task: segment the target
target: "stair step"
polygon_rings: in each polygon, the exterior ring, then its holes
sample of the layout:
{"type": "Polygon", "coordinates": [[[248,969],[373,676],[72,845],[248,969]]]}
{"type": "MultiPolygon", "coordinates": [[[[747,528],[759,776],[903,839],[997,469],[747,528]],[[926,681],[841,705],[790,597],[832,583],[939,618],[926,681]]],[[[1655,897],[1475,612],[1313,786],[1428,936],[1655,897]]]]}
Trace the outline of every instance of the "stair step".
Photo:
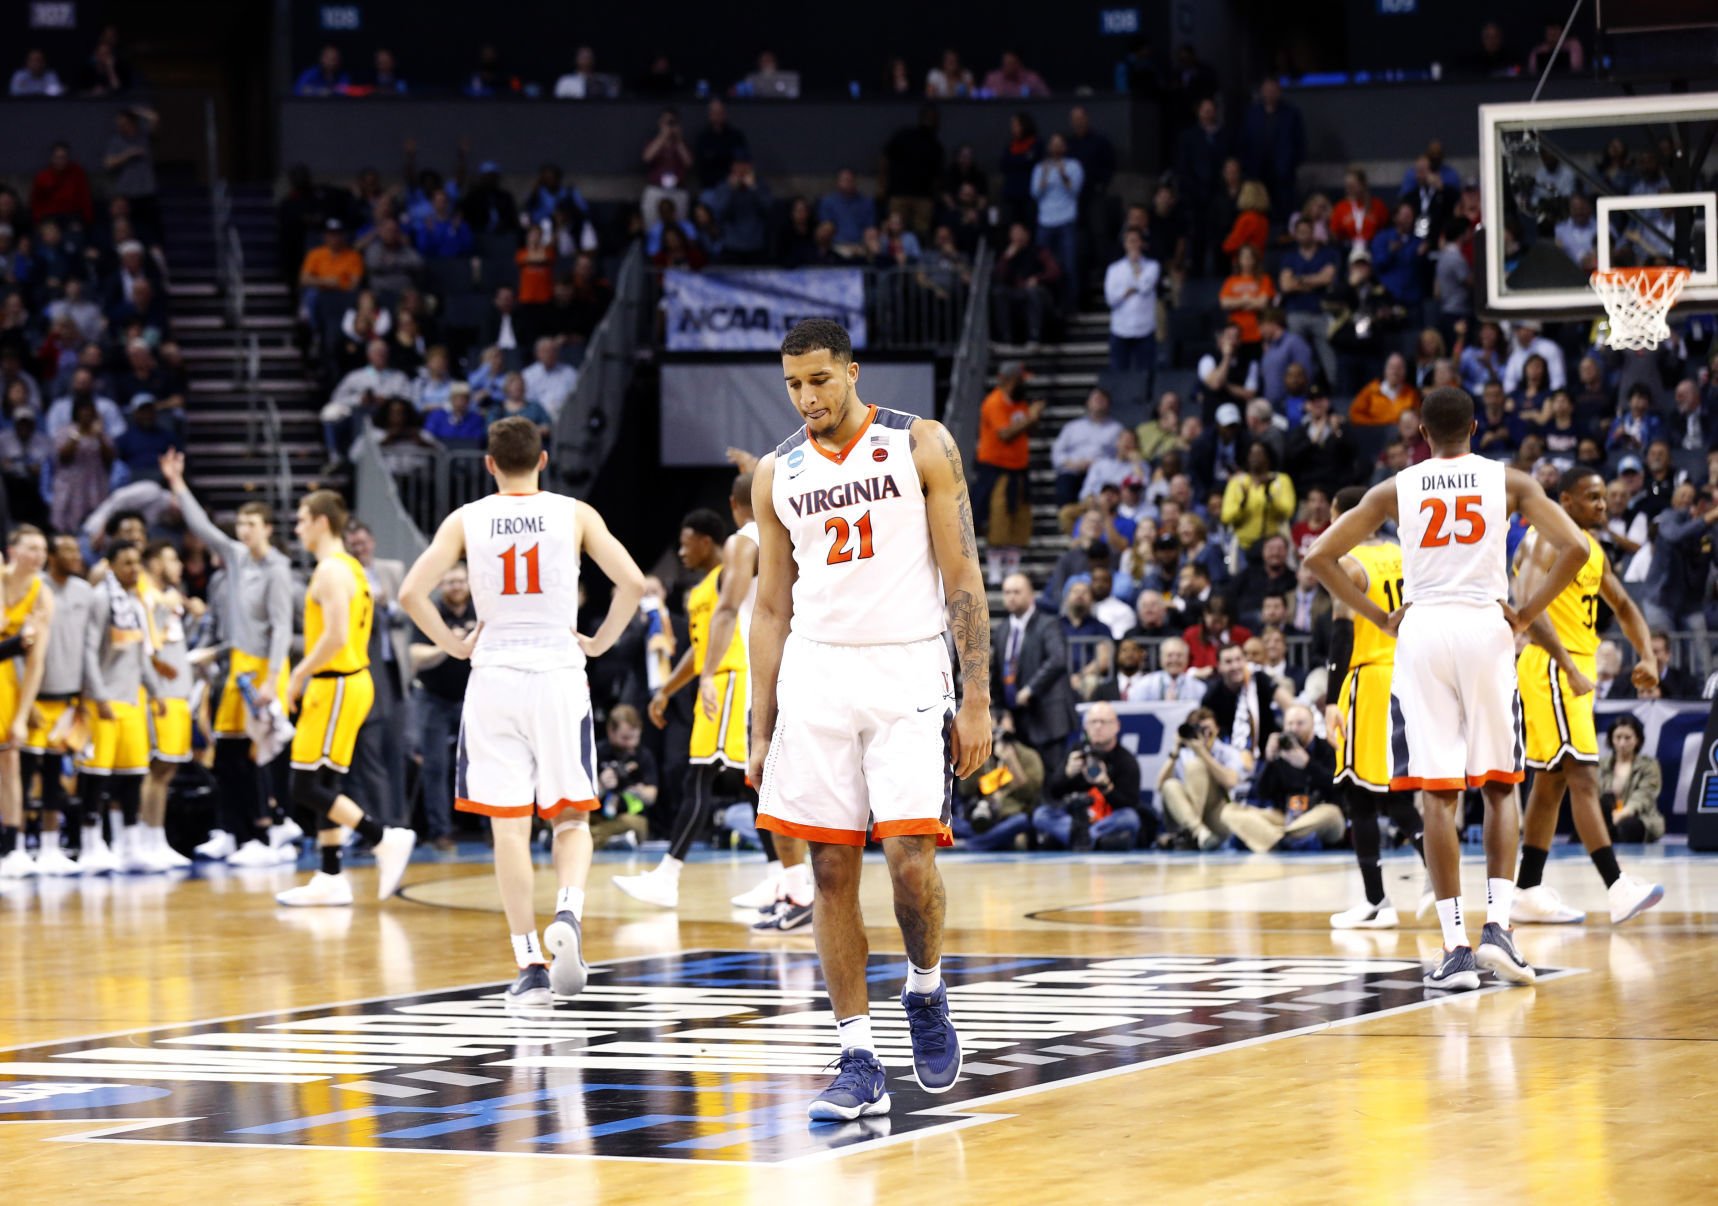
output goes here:
{"type": "MultiPolygon", "coordinates": [[[[270,464],[277,453],[271,449],[255,453],[245,441],[199,439],[192,449],[197,455],[221,458],[228,468],[239,472],[244,467],[237,463],[249,458],[259,465],[270,464]]],[[[326,453],[320,440],[283,440],[275,448],[286,450],[289,456],[306,459],[324,457],[326,453]]]]}
{"type": "MultiPolygon", "coordinates": [[[[230,361],[234,354],[231,342],[225,342],[219,345],[190,346],[182,349],[185,361],[193,362],[230,361]]],[[[280,344],[259,345],[257,350],[259,358],[264,361],[275,360],[284,360],[296,362],[300,357],[296,347],[280,344]]]]}
{"type": "Polygon", "coordinates": [[[217,296],[218,290],[214,282],[189,281],[179,278],[167,286],[167,292],[170,298],[177,299],[199,298],[217,296]]]}

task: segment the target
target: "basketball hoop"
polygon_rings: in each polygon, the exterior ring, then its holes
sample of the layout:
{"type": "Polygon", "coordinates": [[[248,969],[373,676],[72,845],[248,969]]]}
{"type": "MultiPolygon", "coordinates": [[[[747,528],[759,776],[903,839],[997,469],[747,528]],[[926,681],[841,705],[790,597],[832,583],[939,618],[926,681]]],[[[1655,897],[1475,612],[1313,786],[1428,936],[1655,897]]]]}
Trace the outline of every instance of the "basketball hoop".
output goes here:
{"type": "Polygon", "coordinates": [[[1677,299],[1690,274],[1688,267],[1628,267],[1595,271],[1590,278],[1591,287],[1600,297],[1609,315],[1607,343],[1610,348],[1622,350],[1651,350],[1670,337],[1666,315],[1677,299]]]}

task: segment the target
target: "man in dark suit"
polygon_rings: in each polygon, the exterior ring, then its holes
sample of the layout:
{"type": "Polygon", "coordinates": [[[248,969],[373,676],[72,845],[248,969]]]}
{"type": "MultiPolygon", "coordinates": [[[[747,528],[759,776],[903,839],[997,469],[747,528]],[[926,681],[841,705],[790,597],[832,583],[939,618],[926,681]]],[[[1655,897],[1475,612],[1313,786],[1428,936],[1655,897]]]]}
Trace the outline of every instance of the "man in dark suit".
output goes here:
{"type": "Polygon", "coordinates": [[[1231,644],[1219,652],[1217,672],[1210,682],[1202,703],[1216,716],[1219,737],[1239,751],[1249,754],[1256,761],[1264,751],[1267,739],[1282,728],[1274,707],[1275,684],[1267,674],[1251,670],[1241,646],[1231,644]]]}
{"type": "Polygon", "coordinates": [[[412,674],[409,647],[409,623],[396,601],[406,571],[402,561],[376,558],[374,536],[363,522],[355,522],[348,528],[347,547],[366,570],[374,611],[369,651],[374,688],[373,706],[359,732],[354,762],[357,794],[371,814],[384,819],[388,826],[411,827],[411,808],[406,791],[406,724],[412,674]]]}
{"type": "Polygon", "coordinates": [[[1065,644],[1058,617],[1035,610],[1033,584],[1024,573],[1009,574],[1002,586],[1006,618],[995,623],[992,635],[991,695],[993,703],[1009,709],[1019,738],[1039,752],[1046,766],[1060,766],[1067,739],[1075,724],[1075,711],[1065,644]]]}

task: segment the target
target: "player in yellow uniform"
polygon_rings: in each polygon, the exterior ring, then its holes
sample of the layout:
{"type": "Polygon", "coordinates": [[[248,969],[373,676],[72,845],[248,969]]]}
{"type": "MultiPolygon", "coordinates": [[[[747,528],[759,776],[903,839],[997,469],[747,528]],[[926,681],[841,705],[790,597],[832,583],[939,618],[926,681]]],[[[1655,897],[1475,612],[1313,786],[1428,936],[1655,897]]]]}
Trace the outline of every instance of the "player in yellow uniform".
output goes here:
{"type": "Polygon", "coordinates": [[[183,565],[176,548],[167,541],[156,541],[144,548],[144,573],[139,582],[139,595],[144,607],[159,690],[149,714],[151,759],[149,775],[143,786],[141,813],[145,840],[154,857],[172,867],[188,867],[192,862],[166,842],[165,815],[171,785],[180,765],[192,760],[192,720],[190,702],[193,680],[186,634],[187,603],[181,592],[183,565]]]}
{"type": "Polygon", "coordinates": [[[744,771],[747,762],[749,719],[747,650],[736,629],[724,649],[712,653],[709,644],[711,622],[721,593],[726,525],[715,511],[700,508],[687,515],[681,525],[679,555],[682,564],[700,577],[686,595],[690,642],[668,679],[649,702],[648,715],[657,728],[666,727],[668,701],[675,692],[699,678],[711,656],[717,659],[712,675],[712,709],[707,711],[702,700],[694,707],[685,800],[677,819],[668,852],[656,869],[640,875],[614,877],[615,886],[634,898],[665,908],[677,908],[680,867],[709,818],[712,802],[719,796],[737,798],[745,794],[744,771]]]}
{"type": "MultiPolygon", "coordinates": [[[[1337,602],[1333,609],[1334,634],[1327,693],[1336,692],[1336,702],[1326,706],[1326,727],[1337,756],[1335,782],[1350,819],[1353,843],[1367,898],[1362,902],[1330,917],[1330,925],[1335,929],[1394,928],[1400,920],[1385,891],[1380,863],[1379,811],[1382,806],[1422,853],[1421,820],[1411,793],[1390,791],[1391,694],[1396,638],[1337,602]]],[[[1339,563],[1352,581],[1388,615],[1402,605],[1402,552],[1396,542],[1375,538],[1355,546],[1339,563]]],[[[1364,488],[1351,486],[1338,492],[1333,501],[1333,515],[1340,515],[1364,498],[1364,488]]]]}
{"type": "Polygon", "coordinates": [[[305,654],[288,679],[288,702],[297,714],[291,758],[291,799],[299,809],[310,814],[317,826],[320,867],[308,883],[277,894],[277,902],[288,906],[351,905],[351,887],[342,872],[340,827],[352,828],[373,845],[378,865],[378,899],[385,900],[396,892],[416,841],[409,828],[383,828],[343,791],[341,781],[350,769],[357,736],[374,697],[367,650],[374,614],[367,576],[359,562],[346,551],[342,537],[350,517],[343,499],[331,490],[310,493],[298,507],[295,535],[316,560],[304,606],[305,654]]]}
{"type": "Polygon", "coordinates": [[[29,718],[43,677],[53,606],[52,594],[43,587],[40,572],[46,561],[46,539],[40,528],[22,524],[13,531],[8,543],[6,565],[0,573],[0,601],[5,609],[0,639],[19,637],[28,623],[36,638],[25,656],[0,662],[0,878],[24,878],[37,874],[35,862],[20,843],[24,799],[20,749],[26,742],[29,718]]]}
{"type": "MultiPolygon", "coordinates": [[[[1662,900],[1663,888],[1620,871],[1599,797],[1598,752],[1594,708],[1599,600],[1610,606],[1638,658],[1631,677],[1638,690],[1655,686],[1658,672],[1646,620],[1611,569],[1594,532],[1606,526],[1608,506],[1604,480],[1596,471],[1578,467],[1566,473],[1560,485],[1560,505],[1587,534],[1589,553],[1575,579],[1528,629],[1532,642],[1518,655],[1517,672],[1526,732],[1526,765],[1535,770],[1523,827],[1522,859],[1511,914],[1512,922],[1571,923],[1583,921],[1585,913],[1570,907],[1541,879],[1565,790],[1569,796],[1576,831],[1606,886],[1613,924],[1620,924],[1662,900]]],[[[1554,551],[1530,529],[1516,551],[1516,599],[1530,596],[1554,559],[1554,551]]]]}

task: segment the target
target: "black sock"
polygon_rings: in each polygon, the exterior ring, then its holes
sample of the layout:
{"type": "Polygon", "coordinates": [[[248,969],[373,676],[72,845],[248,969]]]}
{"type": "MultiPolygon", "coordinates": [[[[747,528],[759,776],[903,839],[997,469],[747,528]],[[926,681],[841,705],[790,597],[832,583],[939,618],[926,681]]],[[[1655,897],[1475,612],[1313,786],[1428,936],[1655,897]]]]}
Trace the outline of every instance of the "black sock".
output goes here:
{"type": "Polygon", "coordinates": [[[70,851],[81,854],[84,813],[83,805],[68,799],[61,804],[62,824],[62,844],[70,851]]]}
{"type": "Polygon", "coordinates": [[[1589,853],[1591,860],[1603,879],[1604,884],[1608,888],[1620,878],[1621,872],[1612,845],[1607,845],[1589,853]]]}
{"type": "Polygon", "coordinates": [[[715,783],[720,771],[720,767],[709,765],[688,766],[686,777],[687,789],[681,801],[681,810],[675,819],[675,826],[668,853],[673,858],[683,862],[707,823],[707,813],[713,797],[715,783]]]}
{"type": "Polygon", "coordinates": [[[1386,894],[1380,865],[1376,862],[1370,863],[1362,862],[1359,866],[1362,877],[1368,903],[1376,906],[1386,903],[1386,894]]]}
{"type": "Polygon", "coordinates": [[[768,830],[758,829],[758,836],[760,844],[768,862],[779,862],[779,857],[776,847],[773,832],[768,830]]]}
{"type": "Polygon", "coordinates": [[[323,873],[330,875],[340,875],[342,870],[342,853],[340,845],[323,845],[319,847],[321,863],[320,868],[323,873]]]}
{"type": "Polygon", "coordinates": [[[353,826],[354,830],[364,841],[373,846],[381,841],[384,836],[384,827],[366,814],[353,826]]]}
{"type": "Polygon", "coordinates": [[[121,811],[125,827],[130,828],[137,824],[140,808],[142,777],[136,775],[114,776],[113,790],[116,801],[121,811]]]}
{"type": "Polygon", "coordinates": [[[24,832],[27,839],[34,838],[39,842],[42,829],[42,814],[40,810],[26,808],[24,820],[24,832]]]}
{"type": "Polygon", "coordinates": [[[0,857],[10,854],[16,849],[19,833],[18,828],[8,825],[0,825],[0,857]]]}
{"type": "MultiPolygon", "coordinates": [[[[1539,886],[1542,882],[1544,868],[1548,855],[1548,850],[1523,843],[1521,855],[1521,864],[1516,886],[1520,889],[1525,890],[1539,886]]],[[[1611,865],[1615,865],[1613,857],[1611,865]]]]}
{"type": "Polygon", "coordinates": [[[1352,841],[1369,904],[1380,905],[1387,899],[1380,864],[1380,835],[1377,803],[1369,792],[1355,788],[1347,793],[1352,841]]]}

